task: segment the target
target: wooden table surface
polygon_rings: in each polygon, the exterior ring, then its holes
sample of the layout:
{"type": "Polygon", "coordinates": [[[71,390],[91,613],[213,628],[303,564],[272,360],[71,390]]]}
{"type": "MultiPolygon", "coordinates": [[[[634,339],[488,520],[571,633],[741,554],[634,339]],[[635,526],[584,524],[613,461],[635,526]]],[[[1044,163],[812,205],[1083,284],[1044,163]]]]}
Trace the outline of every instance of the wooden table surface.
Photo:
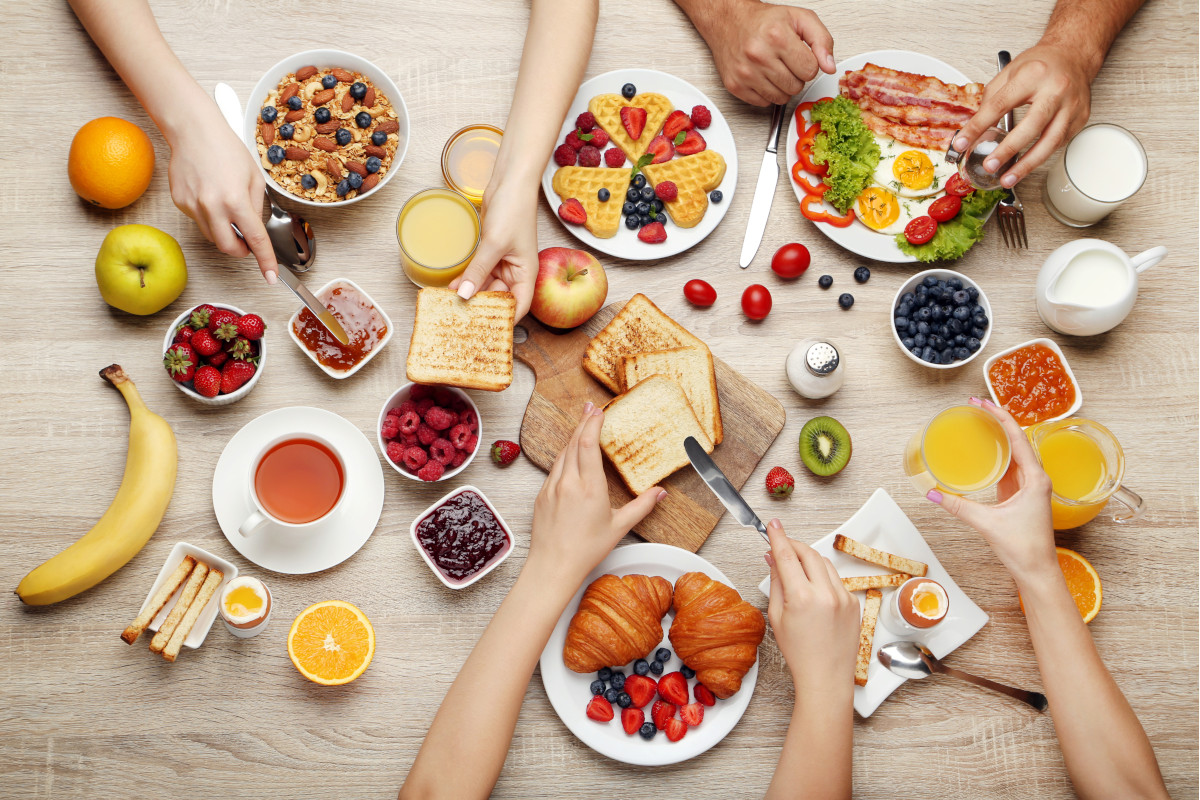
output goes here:
{"type": "MultiPolygon", "coordinates": [[[[27,571],[86,531],[106,508],[122,475],[128,426],[125,406],[96,370],[118,361],[177,433],[181,457],[175,495],[158,533],[128,565],[93,590],[51,608],[27,609],[14,596],[0,605],[0,796],[17,798],[249,797],[393,798],[445,691],[524,561],[525,548],[468,592],[446,591],[422,562],[407,536],[412,517],[449,488],[404,481],[385,466],[386,498],[380,525],[358,555],[336,568],[304,578],[271,574],[239,557],[217,528],[209,491],[217,458],[229,437],[254,417],[283,406],[312,405],[336,411],[371,436],[379,408],[403,377],[415,290],[402,276],[393,228],[398,207],[413,191],[442,183],[437,160],[447,135],[468,122],[505,123],[528,12],[525,3],[473,0],[345,4],[154,2],[165,35],[204,88],[227,80],[244,100],[262,72],[284,55],[315,47],[344,47],[375,61],[397,81],[411,114],[414,137],[401,173],[376,198],[308,214],[321,240],[310,286],[344,275],[366,287],[396,322],[396,340],[356,377],[343,382],[327,379],[286,339],[292,297],[264,285],[251,263],[222,257],[171,203],[167,180],[168,150],[148,118],[90,42],[66,5],[21,0],[0,11],[7,36],[1,74],[22,113],[0,154],[5,346],[0,347],[0,522],[0,585],[14,586],[27,571]],[[172,546],[182,540],[207,548],[269,582],[278,608],[265,635],[237,641],[217,623],[204,646],[171,664],[118,640],[172,546]],[[205,410],[173,388],[159,365],[164,327],[184,307],[215,299],[258,311],[268,319],[271,366],[251,395],[229,408],[205,410]],[[96,292],[92,259],[107,230],[124,223],[151,223],[179,239],[190,265],[190,283],[181,299],[159,315],[143,319],[109,309],[96,292]],[[109,114],[131,119],[151,133],[159,159],[151,189],[128,209],[109,213],[84,206],[68,185],[64,167],[69,141],[82,121],[109,114]],[[348,687],[325,689],[302,680],[286,656],[285,631],[298,610],[324,598],[354,601],[372,618],[379,643],[369,671],[348,687]]],[[[784,520],[792,536],[811,542],[841,524],[880,485],[891,493],[991,622],[948,660],[954,665],[1032,689],[1041,684],[1013,584],[980,537],[921,498],[901,474],[900,454],[911,431],[937,409],[986,391],[978,364],[952,372],[925,370],[900,356],[888,331],[892,293],[915,268],[872,263],[872,281],[858,287],[850,275],[863,261],[831,244],[802,218],[782,172],[768,232],[750,269],[736,268],[769,115],[724,91],[702,40],[669,0],[605,0],[588,76],[627,66],[658,68],[684,77],[712,97],[731,122],[743,161],[739,184],[725,223],[695,249],[656,265],[608,260],[611,303],[643,291],[786,405],[788,424],[748,484],[751,504],[784,520]],[[841,345],[849,380],[824,404],[801,400],[784,381],[783,359],[797,338],[830,335],[841,345]],[[854,460],[836,480],[816,481],[800,466],[794,446],[800,426],[817,413],[838,417],[854,435],[854,460]],[[768,269],[770,253],[796,239],[812,250],[813,268],[797,283],[782,283],[768,269]],[[761,325],[746,322],[737,297],[753,281],[771,287],[775,309],[761,325]],[[790,467],[799,482],[791,500],[771,504],[759,487],[773,464],[790,467]],[[692,276],[709,279],[721,298],[708,312],[690,309],[680,288],[692,276]],[[849,313],[836,306],[836,290],[852,290],[858,301],[849,313]],[[835,276],[834,292],[815,287],[821,273],[835,276]]],[[[1160,0],[1145,7],[1117,42],[1093,90],[1092,120],[1118,123],[1137,133],[1149,154],[1150,176],[1135,200],[1089,232],[1133,252],[1165,244],[1171,255],[1143,278],[1140,301],[1129,319],[1108,335],[1083,339],[1057,336],[1086,394],[1082,413],[1110,427],[1126,448],[1128,481],[1150,505],[1145,518],[1123,527],[1102,519],[1058,539],[1089,557],[1104,581],[1104,607],[1090,631],[1152,740],[1172,797],[1197,797],[1197,10],[1194,3],[1160,0]]],[[[937,679],[906,684],[855,730],[854,788],[860,797],[1057,798],[1073,795],[1049,717],[959,681],[937,679]]],[[[535,675],[495,797],[750,797],[762,794],[772,774],[792,708],[790,680],[770,634],[760,650],[760,678],[745,718],[719,746],[687,763],[660,769],[612,763],[581,744],[556,717],[535,675]]],[[[835,36],[838,58],[885,47],[927,51],[983,82],[993,75],[996,49],[1019,52],[1037,40],[1052,0],[942,4],[903,0],[890,4],[822,3],[817,9],[835,36]]],[[[1034,310],[1034,274],[1050,250],[1081,235],[1051,219],[1039,203],[1044,167],[1023,184],[1031,249],[1007,251],[995,228],[959,265],[982,284],[995,310],[990,352],[1049,332],[1034,310]]],[[[461,477],[485,490],[525,541],[541,472],[524,459],[502,473],[481,457],[461,477]]],[[[700,551],[761,608],[762,542],[725,517],[700,551]]],[[[533,378],[522,364],[509,391],[475,394],[490,435],[516,437],[533,378]]],[[[538,220],[541,246],[575,244],[543,201],[538,220]]]]}

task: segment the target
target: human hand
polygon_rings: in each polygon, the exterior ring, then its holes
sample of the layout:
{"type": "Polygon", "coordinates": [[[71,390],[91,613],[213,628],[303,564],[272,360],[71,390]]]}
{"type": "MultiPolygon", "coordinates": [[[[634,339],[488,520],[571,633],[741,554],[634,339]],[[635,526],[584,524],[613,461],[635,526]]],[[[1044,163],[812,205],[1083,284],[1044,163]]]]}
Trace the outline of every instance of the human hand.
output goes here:
{"type": "Polygon", "coordinates": [[[998,503],[990,506],[949,494],[943,495],[934,488],[926,497],[980,532],[1018,583],[1044,576],[1059,577],[1050,502],[1052,485],[1024,432],[1008,412],[989,401],[971,398],[970,403],[989,411],[1003,426],[1010,443],[1011,461],[1009,469],[997,486],[998,503]]]}
{"type": "Polygon", "coordinates": [[[832,563],[806,544],[787,538],[779,520],[773,519],[767,526],[771,547],[766,559],[771,568],[771,588],[768,606],[768,617],[777,643],[792,673],[796,689],[820,694],[850,685],[854,673],[861,616],[858,601],[845,589],[832,563]]]}
{"type": "Polygon", "coordinates": [[[732,94],[753,105],[785,104],[821,71],[834,74],[833,38],[815,13],[807,9],[764,3],[757,0],[736,0],[726,7],[727,12],[693,20],[710,47],[715,64],[725,86],[732,94]]]}
{"type": "Polygon", "coordinates": [[[1026,147],[1033,146],[1000,180],[1005,187],[1012,187],[1049,158],[1056,150],[1084,127],[1090,114],[1090,85],[1095,73],[1084,58],[1070,49],[1041,43],[1020,54],[986,86],[984,100],[979,111],[964,126],[953,143],[956,150],[963,153],[989,127],[996,125],[1008,111],[1028,103],[1030,109],[983,164],[986,169],[995,171],[1026,147]]]}
{"type": "Polygon", "coordinates": [[[536,223],[537,187],[517,187],[502,179],[498,186],[485,194],[482,213],[481,238],[472,261],[464,273],[449,284],[449,288],[457,290],[461,297],[468,300],[478,290],[509,291],[515,295],[517,304],[515,320],[520,320],[529,311],[539,267],[536,223]]]}
{"type": "Polygon", "coordinates": [[[599,441],[600,432],[604,419],[603,412],[590,402],[585,405],[583,415],[568,443],[553,465],[535,502],[528,564],[541,564],[573,591],[628,531],[650,513],[667,492],[658,487],[652,487],[619,509],[611,508],[599,441]]]}

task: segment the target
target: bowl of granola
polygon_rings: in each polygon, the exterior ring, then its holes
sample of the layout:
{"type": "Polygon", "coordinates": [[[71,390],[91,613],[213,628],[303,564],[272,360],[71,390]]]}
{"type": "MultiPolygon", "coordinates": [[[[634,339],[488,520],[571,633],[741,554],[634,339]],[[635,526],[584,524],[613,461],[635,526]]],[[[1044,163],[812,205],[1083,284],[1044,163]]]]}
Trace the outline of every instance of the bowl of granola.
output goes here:
{"type": "Polygon", "coordinates": [[[253,90],[246,111],[242,135],[257,156],[267,182],[301,204],[316,206],[352,203],[377,192],[399,168],[410,140],[409,117],[399,89],[384,71],[364,58],[339,50],[323,49],[302,52],[281,60],[265,73],[253,90]]]}

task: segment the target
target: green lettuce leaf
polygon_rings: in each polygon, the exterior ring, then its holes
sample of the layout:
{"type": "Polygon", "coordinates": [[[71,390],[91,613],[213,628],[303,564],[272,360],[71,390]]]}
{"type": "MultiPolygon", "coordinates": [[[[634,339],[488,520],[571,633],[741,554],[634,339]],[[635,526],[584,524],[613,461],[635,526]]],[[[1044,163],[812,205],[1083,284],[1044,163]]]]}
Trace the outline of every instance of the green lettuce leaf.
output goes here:
{"type": "Polygon", "coordinates": [[[915,257],[922,262],[946,261],[958,259],[978,241],[982,239],[986,213],[1002,198],[1002,190],[988,191],[976,191],[964,198],[962,208],[958,216],[948,222],[940,223],[934,236],[929,242],[919,245],[910,244],[903,233],[896,235],[896,242],[902,252],[915,257]]]}
{"type": "Polygon", "coordinates": [[[823,180],[829,188],[823,199],[843,213],[852,207],[856,198],[871,181],[881,156],[879,147],[870,131],[862,121],[859,109],[851,100],[841,95],[818,103],[811,108],[812,121],[821,123],[821,133],[816,136],[813,145],[813,163],[829,165],[829,173],[823,180]]]}

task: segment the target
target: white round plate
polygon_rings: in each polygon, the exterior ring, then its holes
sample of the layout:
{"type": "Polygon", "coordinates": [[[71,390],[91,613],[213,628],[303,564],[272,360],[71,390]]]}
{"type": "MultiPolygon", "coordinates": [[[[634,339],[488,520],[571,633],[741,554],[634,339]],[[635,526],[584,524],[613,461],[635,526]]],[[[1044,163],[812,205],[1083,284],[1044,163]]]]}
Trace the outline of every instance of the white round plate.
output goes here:
{"type": "Polygon", "coordinates": [[[218,460],[213,481],[213,505],[219,525],[229,543],[245,558],[264,569],[283,574],[307,574],[322,571],[343,562],[359,550],[373,532],[380,516],[384,498],[384,478],[374,447],[352,423],[329,411],[310,407],[286,407],[263,415],[249,422],[231,438],[218,460]],[[270,440],[291,433],[301,436],[308,433],[324,437],[335,444],[343,456],[346,470],[344,491],[347,495],[336,512],[309,530],[298,533],[268,524],[264,530],[247,539],[238,532],[238,527],[254,509],[246,481],[251,461],[270,440]]]}
{"type": "MultiPolygon", "coordinates": [[[[653,260],[672,256],[691,248],[710,234],[723,218],[732,202],[737,183],[738,161],[733,135],[724,116],[713,101],[690,83],[664,72],[647,69],[621,69],[602,74],[583,83],[570,107],[555,144],[556,148],[574,127],[577,116],[587,110],[590,99],[598,94],[619,93],[625,83],[633,83],[639,92],[655,92],[665,95],[675,107],[689,113],[695,105],[706,105],[712,113],[712,123],[707,129],[699,131],[707,143],[707,147],[721,154],[726,162],[726,173],[718,188],[723,194],[722,203],[711,203],[702,220],[694,228],[681,228],[670,221],[666,224],[667,240],[655,245],[637,239],[637,231],[625,227],[623,217],[616,235],[609,238],[598,238],[582,226],[562,223],[564,228],[581,241],[596,250],[614,257],[631,260],[653,260]]],[[[558,167],[551,156],[543,174],[542,189],[551,209],[556,211],[562,201],[553,190],[553,177],[558,167]]],[[[627,159],[625,169],[632,166],[627,159]]]]}
{"type": "MultiPolygon", "coordinates": [[[[756,684],[758,673],[757,660],[744,677],[741,689],[732,697],[705,708],[703,721],[677,742],[670,742],[661,731],[649,742],[636,734],[626,735],[620,721],[620,708],[614,708],[615,718],[607,723],[600,723],[586,717],[586,707],[592,696],[589,687],[597,675],[574,673],[564,665],[562,655],[568,626],[586,587],[600,575],[609,573],[621,576],[628,574],[658,575],[673,583],[686,572],[701,572],[730,586],[732,582],[718,569],[698,555],[673,546],[650,543],[640,543],[617,548],[589,575],[560,618],[541,656],[540,671],[545,690],[557,714],[578,739],[596,751],[615,760],[635,765],[654,766],[681,762],[705,752],[720,742],[736,725],[746,710],[756,684]]],[[[670,610],[663,620],[663,646],[672,649],[667,634],[675,614],[670,610]]],[[[663,674],[678,670],[682,664],[673,652],[663,674]]],[[[651,703],[644,710],[649,721],[651,703]]],[[[692,678],[689,688],[697,682],[692,678]]]]}
{"type": "MultiPolygon", "coordinates": [[[[882,50],[862,54],[842,61],[833,75],[823,73],[811,84],[800,98],[799,103],[835,96],[839,93],[838,81],[847,70],[857,70],[871,63],[897,70],[932,76],[949,83],[964,84],[970,82],[965,75],[953,67],[931,56],[905,50],[882,50]]],[[[814,227],[838,245],[858,255],[880,261],[895,263],[915,263],[918,259],[902,252],[891,235],[883,235],[872,231],[857,219],[845,229],[823,223],[812,223],[814,227]]],[[[789,184],[799,200],[803,201],[805,194],[792,178],[792,169],[799,159],[794,149],[800,134],[793,113],[789,122],[786,149],[786,172],[783,177],[789,184]]],[[[816,177],[809,174],[810,181],[816,177]]]]}

